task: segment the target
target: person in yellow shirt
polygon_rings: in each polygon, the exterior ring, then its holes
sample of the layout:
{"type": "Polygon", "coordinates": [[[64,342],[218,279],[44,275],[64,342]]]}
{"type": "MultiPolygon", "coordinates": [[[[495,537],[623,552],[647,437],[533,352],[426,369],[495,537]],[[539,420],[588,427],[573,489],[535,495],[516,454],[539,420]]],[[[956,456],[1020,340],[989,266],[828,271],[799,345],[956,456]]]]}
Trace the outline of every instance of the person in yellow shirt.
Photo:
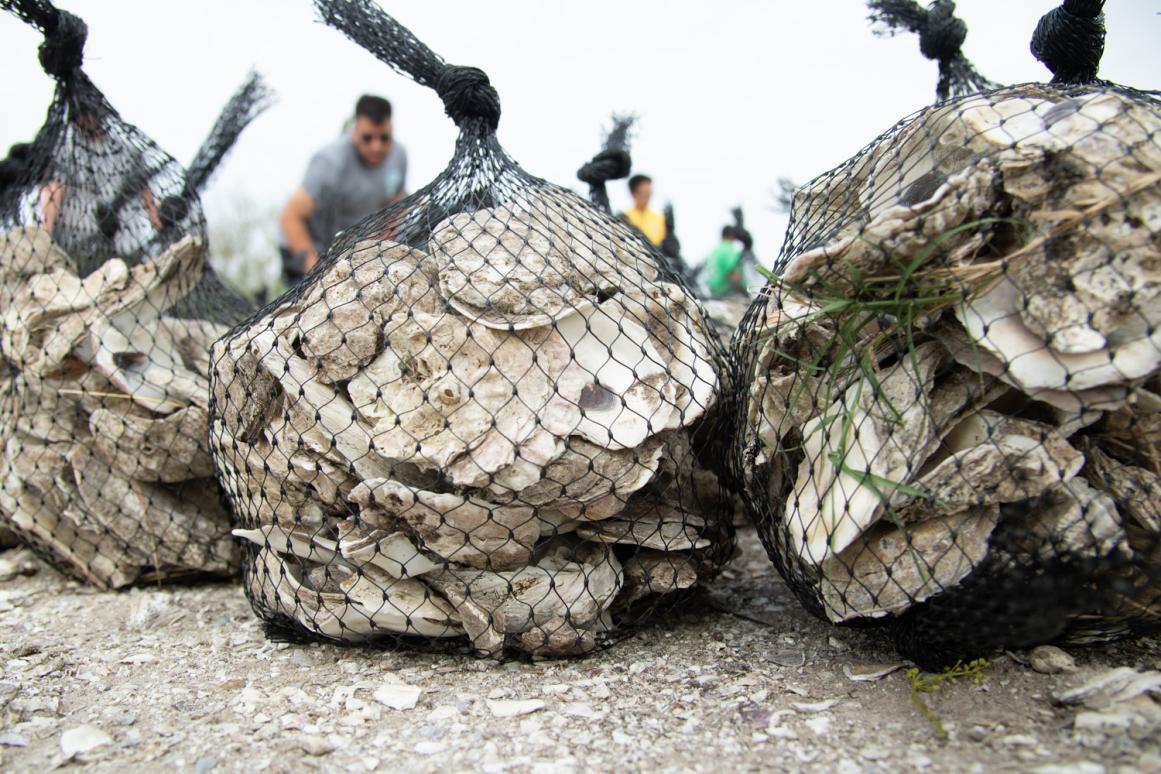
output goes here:
{"type": "Polygon", "coordinates": [[[666,236],[666,224],[662,214],[648,207],[652,192],[652,181],[650,177],[640,174],[630,177],[628,185],[635,205],[622,215],[627,222],[642,233],[655,246],[660,247],[666,236]]]}

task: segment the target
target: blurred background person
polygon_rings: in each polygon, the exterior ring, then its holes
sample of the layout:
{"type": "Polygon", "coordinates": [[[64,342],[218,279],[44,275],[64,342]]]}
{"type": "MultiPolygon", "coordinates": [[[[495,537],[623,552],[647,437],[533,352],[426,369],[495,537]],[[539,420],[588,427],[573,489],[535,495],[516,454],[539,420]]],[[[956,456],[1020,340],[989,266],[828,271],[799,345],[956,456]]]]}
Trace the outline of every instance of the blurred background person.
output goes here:
{"type": "Polygon", "coordinates": [[[743,276],[743,246],[739,243],[734,226],[725,226],[721,233],[721,240],[707,258],[704,265],[704,273],[707,290],[712,298],[722,298],[746,292],[743,276]]]}
{"type": "Polygon", "coordinates": [[[354,124],[350,134],[339,138],[319,150],[310,160],[302,184],[292,195],[282,211],[280,219],[281,233],[280,252],[282,257],[284,279],[291,288],[302,280],[337,234],[406,195],[407,158],[405,148],[394,139],[391,102],[379,96],[363,95],[356,103],[354,124]]]}
{"type": "Polygon", "coordinates": [[[623,219],[643,234],[655,247],[660,247],[665,240],[666,234],[666,228],[664,216],[655,210],[650,209],[649,205],[652,193],[652,178],[642,174],[636,174],[631,177],[628,182],[629,191],[633,199],[633,207],[622,214],[623,219]]]}
{"type": "Polygon", "coordinates": [[[743,210],[739,205],[731,210],[734,220],[733,229],[735,238],[741,246],[741,263],[739,269],[741,276],[741,292],[748,295],[751,288],[760,287],[765,284],[765,280],[761,275],[756,255],[754,251],[754,239],[745,225],[743,210]]]}

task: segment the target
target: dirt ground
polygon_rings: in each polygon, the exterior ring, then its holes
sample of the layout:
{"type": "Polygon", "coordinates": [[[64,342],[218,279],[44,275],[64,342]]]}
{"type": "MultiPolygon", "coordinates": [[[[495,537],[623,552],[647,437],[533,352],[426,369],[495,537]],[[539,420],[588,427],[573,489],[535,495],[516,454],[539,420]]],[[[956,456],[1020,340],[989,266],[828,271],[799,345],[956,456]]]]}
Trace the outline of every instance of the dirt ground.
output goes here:
{"type": "MultiPolygon", "coordinates": [[[[883,634],[830,627],[801,611],[749,532],[742,531],[744,554],[715,586],[669,618],[609,650],[579,661],[499,664],[470,658],[269,642],[236,585],[96,594],[43,567],[1,583],[0,769],[39,772],[54,767],[100,771],[438,771],[531,772],[612,771],[989,771],[1080,772],[1161,771],[1161,712],[1149,694],[1161,685],[1161,644],[1155,638],[1093,651],[1074,650],[1075,672],[1039,674],[1021,653],[998,655],[978,686],[964,681],[925,697],[949,735],[942,741],[911,699],[910,681],[902,668],[874,682],[851,679],[897,659],[883,634]],[[1116,703],[1103,693],[1081,706],[1063,706],[1053,695],[1105,675],[1112,667],[1129,667],[1142,673],[1116,703]]],[[[37,568],[22,551],[0,555],[0,575],[37,568]]]]}

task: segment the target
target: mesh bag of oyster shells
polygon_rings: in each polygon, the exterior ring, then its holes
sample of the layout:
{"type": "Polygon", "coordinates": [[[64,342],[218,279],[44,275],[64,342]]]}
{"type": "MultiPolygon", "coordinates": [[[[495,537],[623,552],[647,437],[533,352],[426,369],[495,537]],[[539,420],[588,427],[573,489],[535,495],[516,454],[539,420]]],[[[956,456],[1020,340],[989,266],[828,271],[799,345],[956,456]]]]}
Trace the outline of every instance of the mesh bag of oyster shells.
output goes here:
{"type": "Polygon", "coordinates": [[[734,459],[747,507],[774,562],[809,610],[833,622],[888,624],[903,654],[932,669],[991,651],[1046,642],[1095,643],[1152,629],[1161,614],[1161,509],[1161,133],[1161,103],[1157,96],[1095,80],[1104,27],[1099,3],[1066,3],[1041,21],[1032,49],[1058,76],[1052,84],[1019,85],[951,98],[906,118],[843,164],[795,193],[791,224],[771,281],[748,313],[736,344],[739,392],[734,459]],[[1085,42],[1086,68],[1061,36],[1085,42]]]}
{"type": "MultiPolygon", "coordinates": [[[[44,125],[31,143],[14,147],[0,167],[0,489],[2,523],[58,568],[98,588],[237,572],[238,560],[226,506],[213,474],[208,447],[209,353],[211,343],[252,310],[219,283],[206,265],[205,225],[195,186],[175,162],[132,125],[125,123],[81,69],[87,29],[81,20],[42,1],[3,0],[0,6],[44,32],[40,63],[57,85],[44,125]]],[[[206,146],[198,174],[204,183],[236,133],[254,112],[254,81],[231,102],[206,146]]]]}
{"type": "Polygon", "coordinates": [[[352,642],[473,650],[480,654],[552,657],[588,652],[614,639],[715,572],[733,549],[719,481],[698,459],[704,417],[718,399],[721,355],[689,290],[662,270],[664,260],[631,230],[575,194],[527,174],[498,145],[499,98],[479,69],[449,65],[368,0],[317,0],[322,18],[404,75],[436,91],[461,132],[449,167],[428,186],[339,235],[302,286],[233,330],[213,348],[211,448],[245,543],[245,587],[256,610],[278,632],[352,642]]]}

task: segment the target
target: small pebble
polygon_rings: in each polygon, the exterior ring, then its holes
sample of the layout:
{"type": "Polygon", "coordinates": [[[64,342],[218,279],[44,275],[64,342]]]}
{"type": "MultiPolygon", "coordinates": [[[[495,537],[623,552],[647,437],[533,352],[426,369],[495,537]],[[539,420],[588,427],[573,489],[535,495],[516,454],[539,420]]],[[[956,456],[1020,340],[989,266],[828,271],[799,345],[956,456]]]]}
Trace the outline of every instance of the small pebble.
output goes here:
{"type": "Polygon", "coordinates": [[[423,691],[421,687],[398,684],[385,684],[377,689],[374,694],[375,700],[395,710],[410,710],[416,706],[423,691]]]}
{"type": "Polygon", "coordinates": [[[428,714],[427,719],[430,722],[436,722],[450,719],[456,717],[460,714],[460,710],[455,707],[448,705],[444,705],[435,708],[428,714]]]}
{"type": "Polygon", "coordinates": [[[812,703],[791,702],[791,707],[795,710],[802,713],[814,713],[823,712],[830,709],[837,704],[837,700],[827,700],[822,702],[812,703]]]}
{"type": "Polygon", "coordinates": [[[877,681],[903,668],[905,664],[899,662],[883,664],[852,664],[844,665],[843,670],[847,678],[856,682],[872,682],[877,681]]]}
{"type": "Polygon", "coordinates": [[[13,658],[23,658],[37,654],[41,652],[44,646],[39,643],[31,642],[20,644],[14,647],[10,654],[13,658]]]}
{"type": "Polygon", "coordinates": [[[1075,661],[1069,654],[1057,647],[1049,645],[1035,647],[1029,654],[1029,663],[1032,669],[1043,674],[1056,674],[1070,672],[1074,672],[1076,668],[1075,661]]]}
{"type": "Polygon", "coordinates": [[[93,725],[86,724],[63,732],[60,741],[60,747],[63,754],[68,758],[84,753],[105,745],[112,743],[112,739],[107,733],[93,725]]]}
{"type": "Polygon", "coordinates": [[[317,757],[329,754],[335,750],[335,745],[328,740],[322,737],[314,735],[303,735],[297,740],[299,748],[309,755],[317,757]]]}
{"type": "Polygon", "coordinates": [[[805,721],[805,725],[818,736],[824,736],[829,733],[831,722],[830,718],[826,716],[816,716],[805,721]]]}
{"type": "Polygon", "coordinates": [[[593,718],[596,714],[592,706],[586,703],[571,703],[564,705],[561,709],[561,713],[565,715],[574,717],[593,718]]]}
{"type": "Polygon", "coordinates": [[[803,666],[805,662],[805,655],[804,651],[796,649],[785,649],[773,652],[770,657],[771,662],[779,666],[790,668],[795,668],[803,666]]]}
{"type": "Polygon", "coordinates": [[[533,713],[544,709],[546,705],[542,700],[496,700],[488,699],[487,704],[493,716],[501,718],[514,717],[533,713]]]}

